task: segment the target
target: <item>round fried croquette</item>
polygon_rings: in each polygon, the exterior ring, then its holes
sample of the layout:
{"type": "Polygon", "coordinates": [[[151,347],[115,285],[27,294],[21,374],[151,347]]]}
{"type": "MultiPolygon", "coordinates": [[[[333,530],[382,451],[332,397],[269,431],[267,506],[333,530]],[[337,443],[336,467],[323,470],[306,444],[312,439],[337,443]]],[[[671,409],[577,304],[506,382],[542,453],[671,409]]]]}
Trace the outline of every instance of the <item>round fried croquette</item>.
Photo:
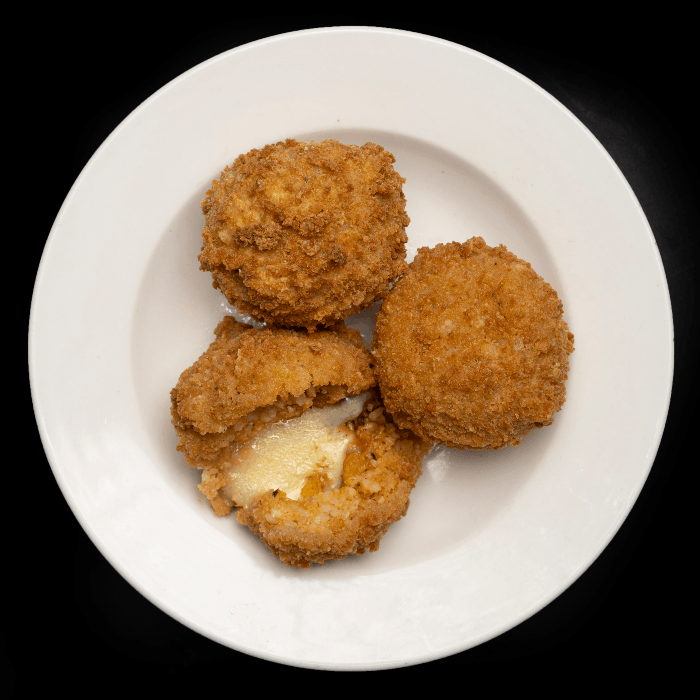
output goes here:
{"type": "Polygon", "coordinates": [[[485,449],[516,445],[534,429],[549,425],[565,401],[565,382],[569,367],[568,356],[573,350],[573,337],[563,319],[563,306],[555,291],[527,264],[501,246],[491,248],[479,236],[464,243],[439,244],[433,249],[421,248],[406,273],[387,296],[379,312],[373,342],[379,385],[386,408],[400,428],[409,428],[422,437],[456,448],[485,449]]]}
{"type": "MultiPolygon", "coordinates": [[[[276,424],[290,425],[309,409],[337,405],[348,396],[360,404],[341,428],[347,451],[342,453],[342,481],[336,486],[323,479],[323,455],[320,462],[321,472],[312,474],[295,500],[278,488],[264,488],[237,512],[237,519],[252,530],[286,565],[303,567],[375,549],[391,523],[405,515],[411,491],[421,473],[422,460],[431,445],[407,430],[399,431],[386,415],[375,385],[371,354],[364,348],[359,332],[340,323],[331,330],[322,330],[310,335],[307,331],[249,327],[228,316],[216,328],[216,339],[202,356],[184,373],[171,393],[172,421],[180,440],[179,448],[189,465],[203,471],[199,490],[207,497],[217,515],[228,515],[236,505],[230,492],[231,472],[240,462],[240,455],[260,454],[260,444],[250,451],[250,444],[276,424]]],[[[311,449],[319,450],[318,441],[311,449]]]]}
{"type": "Polygon", "coordinates": [[[394,169],[395,156],[371,142],[363,146],[345,145],[335,140],[300,142],[291,139],[239,156],[212,184],[201,204],[205,219],[200,269],[211,272],[214,284],[238,310],[266,323],[313,329],[320,325],[329,325],[369,306],[385,295],[393,281],[405,271],[405,227],[409,224],[402,187],[404,180],[394,169]]]}

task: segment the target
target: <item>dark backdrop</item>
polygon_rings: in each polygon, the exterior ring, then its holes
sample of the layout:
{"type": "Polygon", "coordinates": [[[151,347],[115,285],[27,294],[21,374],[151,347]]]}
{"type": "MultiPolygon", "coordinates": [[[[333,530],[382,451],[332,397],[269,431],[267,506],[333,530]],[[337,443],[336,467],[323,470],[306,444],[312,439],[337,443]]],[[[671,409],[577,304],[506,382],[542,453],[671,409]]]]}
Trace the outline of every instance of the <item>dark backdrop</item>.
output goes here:
{"type": "MultiPolygon", "coordinates": [[[[17,131],[9,136],[23,148],[19,211],[24,237],[30,237],[30,266],[25,297],[27,307],[43,244],[63,200],[88,159],[112,130],[153,92],[192,66],[238,45],[283,32],[320,26],[367,25],[395,27],[437,36],[475,49],[508,65],[543,87],[576,115],[608,150],[633,188],[650,223],[662,255],[672,297],[676,338],[674,391],[667,426],[651,475],[629,517],[604,553],[562,596],[520,626],[474,649],[431,663],[390,673],[406,680],[434,672],[437,679],[462,670],[465,693],[474,679],[487,673],[495,690],[506,678],[556,691],[552,669],[566,672],[574,685],[608,674],[624,685],[628,677],[662,673],[672,682],[682,664],[681,632],[686,629],[692,578],[685,570],[694,546],[686,529],[689,468],[682,449],[693,431],[691,405],[697,353],[691,343],[694,277],[698,226],[696,148],[691,125],[695,120],[689,105],[695,80],[690,67],[689,30],[658,18],[641,21],[588,17],[555,29],[541,17],[511,18],[510,24],[436,17],[422,23],[356,15],[278,16],[214,23],[215,9],[201,8],[204,16],[160,23],[131,17],[98,24],[86,32],[62,18],[57,32],[50,17],[28,44],[25,63],[18,62],[12,84],[17,86],[11,112],[17,131]]],[[[145,600],[113,570],[78,525],[51,475],[30,413],[30,463],[8,464],[15,488],[6,534],[13,592],[2,617],[2,683],[14,687],[18,697],[46,677],[82,696],[97,678],[103,688],[169,691],[235,692],[241,689],[241,671],[260,681],[281,678],[308,681],[311,672],[270,663],[229,650],[185,628],[145,600]],[[38,496],[43,506],[26,505],[38,496]],[[25,483],[26,470],[38,478],[25,483]]]]}

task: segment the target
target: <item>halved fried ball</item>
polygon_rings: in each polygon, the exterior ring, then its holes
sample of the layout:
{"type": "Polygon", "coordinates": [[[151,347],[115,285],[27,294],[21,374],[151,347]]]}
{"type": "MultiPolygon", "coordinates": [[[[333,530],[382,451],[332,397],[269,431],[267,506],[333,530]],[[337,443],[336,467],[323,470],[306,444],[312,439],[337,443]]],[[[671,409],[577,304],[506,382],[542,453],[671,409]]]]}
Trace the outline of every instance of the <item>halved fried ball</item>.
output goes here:
{"type": "Polygon", "coordinates": [[[365,308],[384,296],[397,276],[405,272],[405,227],[409,224],[402,187],[404,180],[394,169],[395,156],[371,142],[363,146],[345,145],[335,140],[300,142],[290,139],[240,156],[212,184],[201,204],[205,217],[200,258],[201,269],[212,273],[213,283],[238,310],[262,322],[309,328],[331,324],[365,308]]]}
{"type": "Polygon", "coordinates": [[[256,329],[226,317],[216,329],[217,339],[192,367],[185,371],[171,394],[172,421],[180,440],[178,448],[191,466],[202,470],[200,490],[209,500],[217,515],[227,515],[238,506],[237,520],[249,527],[286,564],[306,568],[310,564],[375,549],[389,526],[407,512],[408,496],[420,474],[422,459],[431,445],[408,431],[399,431],[385,415],[375,384],[371,354],[365,349],[358,331],[340,325],[311,334],[305,331],[270,328],[256,329]],[[337,417],[326,425],[323,420],[331,413],[337,417]],[[295,485],[288,495],[283,489],[295,485]]]}
{"type": "Polygon", "coordinates": [[[405,515],[409,505],[409,495],[421,474],[423,459],[432,445],[408,430],[399,430],[385,413],[377,389],[371,391],[362,413],[350,426],[355,435],[343,464],[342,486],[321,491],[300,500],[292,500],[280,491],[269,490],[262,494],[247,508],[239,508],[236,518],[260,537],[264,544],[287,565],[307,568],[312,563],[322,564],[329,559],[341,559],[350,554],[363,554],[367,550],[376,551],[382,538],[391,524],[405,515]]]}
{"type": "Polygon", "coordinates": [[[363,344],[359,332],[340,323],[331,329],[310,335],[305,331],[267,328],[259,329],[238,322],[231,316],[226,316],[215,329],[216,339],[196,362],[182,373],[176,386],[171,392],[171,414],[179,439],[178,449],[192,466],[202,468],[215,461],[222,451],[234,444],[243,443],[255,437],[270,423],[297,417],[312,406],[320,407],[363,392],[376,384],[369,354],[363,344]]]}
{"type": "Polygon", "coordinates": [[[379,384],[384,402],[399,428],[409,428],[426,439],[457,448],[485,449],[516,445],[532,430],[550,424],[565,400],[565,382],[569,367],[568,356],[573,350],[573,337],[563,319],[563,306],[555,291],[527,264],[501,246],[491,248],[479,236],[464,243],[439,244],[433,249],[421,248],[408,271],[394,287],[379,310],[373,344],[379,384]]]}

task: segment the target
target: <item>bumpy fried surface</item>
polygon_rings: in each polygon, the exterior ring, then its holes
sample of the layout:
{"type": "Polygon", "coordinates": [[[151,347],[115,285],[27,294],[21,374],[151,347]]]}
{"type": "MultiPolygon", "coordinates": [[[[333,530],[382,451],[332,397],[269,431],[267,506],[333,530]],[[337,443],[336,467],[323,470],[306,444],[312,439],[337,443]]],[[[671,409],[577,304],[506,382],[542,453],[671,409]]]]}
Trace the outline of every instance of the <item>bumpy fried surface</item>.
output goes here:
{"type": "Polygon", "coordinates": [[[258,329],[238,322],[231,316],[226,316],[215,329],[216,339],[196,362],[182,374],[171,394],[172,421],[180,439],[179,449],[192,466],[203,467],[202,461],[214,461],[221,451],[233,443],[242,443],[256,436],[269,422],[296,417],[313,405],[319,407],[362,392],[376,384],[369,354],[365,349],[359,332],[340,323],[331,329],[309,335],[306,331],[268,328],[258,329]]]}
{"type": "Polygon", "coordinates": [[[390,524],[404,515],[409,503],[408,496],[421,472],[421,463],[431,445],[409,431],[400,431],[386,416],[375,384],[371,355],[364,347],[359,332],[340,323],[332,329],[313,333],[280,329],[255,329],[227,317],[216,328],[216,339],[192,367],[185,371],[171,394],[172,421],[180,440],[178,448],[191,466],[202,470],[200,490],[209,500],[217,515],[229,515],[234,505],[223,490],[228,482],[227,472],[232,447],[252,439],[272,422],[296,417],[312,406],[321,407],[370,390],[361,415],[352,422],[356,437],[344,463],[342,487],[330,490],[310,482],[301,493],[306,497],[300,502],[288,499],[282,491],[263,493],[247,508],[240,508],[236,518],[251,529],[286,564],[307,568],[310,564],[375,549],[390,524]]]}
{"type": "Polygon", "coordinates": [[[569,367],[568,356],[573,350],[573,337],[562,317],[563,307],[555,292],[531,267],[501,246],[492,249],[479,237],[462,244],[441,244],[432,249],[421,248],[409,270],[387,296],[378,315],[373,344],[381,393],[387,408],[400,428],[409,428],[419,435],[456,448],[487,449],[519,444],[522,438],[534,429],[550,424],[565,400],[565,382],[569,367]]]}
{"type": "Polygon", "coordinates": [[[405,515],[409,505],[409,495],[421,473],[422,460],[432,444],[419,438],[410,431],[401,431],[385,416],[378,393],[374,390],[366,404],[362,415],[355,420],[357,451],[347,455],[343,467],[343,485],[339,488],[319,493],[300,501],[289,500],[282,491],[270,491],[257,497],[250,507],[238,509],[237,519],[260,537],[264,544],[287,565],[306,568],[312,563],[323,564],[326,560],[343,558],[350,554],[363,554],[366,550],[375,551],[390,525],[405,515]]]}
{"type": "Polygon", "coordinates": [[[365,308],[384,296],[397,276],[405,272],[405,227],[409,224],[402,187],[404,180],[393,168],[394,156],[376,144],[368,143],[363,146],[344,145],[334,140],[307,143],[288,140],[239,156],[212,184],[201,204],[205,217],[202,252],[199,257],[201,269],[211,271],[215,285],[238,310],[264,322],[313,329],[317,326],[331,324],[365,308]]]}

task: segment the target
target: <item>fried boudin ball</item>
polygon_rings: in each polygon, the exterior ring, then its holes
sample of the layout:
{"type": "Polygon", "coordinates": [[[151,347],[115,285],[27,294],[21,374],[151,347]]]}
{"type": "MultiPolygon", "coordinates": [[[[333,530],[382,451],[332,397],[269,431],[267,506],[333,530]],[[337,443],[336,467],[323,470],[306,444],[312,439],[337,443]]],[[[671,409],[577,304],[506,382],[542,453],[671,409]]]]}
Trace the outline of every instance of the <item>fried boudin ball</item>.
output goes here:
{"type": "MultiPolygon", "coordinates": [[[[270,328],[256,329],[226,317],[216,329],[216,339],[195,364],[183,373],[171,395],[172,420],[180,441],[178,448],[191,466],[202,470],[200,490],[209,500],[217,515],[227,515],[238,506],[237,519],[251,529],[285,564],[307,568],[310,564],[375,550],[390,524],[407,512],[408,496],[420,474],[422,461],[430,445],[410,431],[400,431],[386,416],[377,390],[369,352],[364,348],[359,332],[338,323],[334,328],[314,332],[270,328]],[[287,438],[279,463],[296,474],[312,463],[304,486],[294,495],[251,475],[271,442],[286,436],[265,437],[275,426],[290,426],[310,409],[326,409],[340,406],[344,398],[358,406],[351,418],[338,427],[344,441],[340,451],[329,435],[338,431],[311,433],[307,427],[287,438]],[[332,481],[328,454],[341,468],[332,481]]],[[[277,461],[269,458],[261,467],[264,475],[277,470],[277,461]]],[[[274,473],[271,478],[284,482],[284,474],[274,473]]]]}
{"type": "Polygon", "coordinates": [[[263,322],[314,329],[319,325],[329,325],[369,306],[384,296],[395,279],[405,271],[405,227],[409,224],[402,187],[404,180],[393,168],[394,156],[371,142],[363,146],[345,145],[335,140],[300,142],[290,139],[240,156],[212,184],[201,204],[205,219],[202,250],[199,258],[202,270],[211,271],[214,284],[238,310],[263,322]]]}
{"type": "Polygon", "coordinates": [[[409,428],[424,438],[457,448],[485,449],[516,445],[532,430],[550,424],[565,400],[565,382],[569,367],[568,356],[573,350],[573,337],[562,317],[563,307],[555,291],[527,264],[501,246],[490,248],[479,236],[461,244],[453,243],[420,249],[409,269],[387,296],[378,315],[373,344],[381,393],[386,407],[400,428],[409,428]]]}

